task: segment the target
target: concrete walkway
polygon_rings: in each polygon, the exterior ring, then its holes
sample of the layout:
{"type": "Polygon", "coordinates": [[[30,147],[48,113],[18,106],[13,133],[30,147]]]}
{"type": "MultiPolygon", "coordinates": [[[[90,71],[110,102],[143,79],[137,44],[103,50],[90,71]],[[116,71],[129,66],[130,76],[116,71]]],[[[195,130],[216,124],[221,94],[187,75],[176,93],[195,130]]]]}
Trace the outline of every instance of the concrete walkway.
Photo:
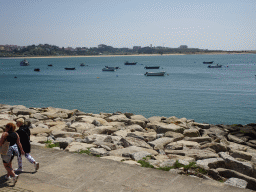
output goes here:
{"type": "MultiPolygon", "coordinates": [[[[41,146],[32,146],[32,151],[31,155],[40,163],[40,168],[38,172],[34,172],[34,166],[31,164],[23,157],[23,166],[24,172],[20,174],[18,181],[14,187],[13,187],[11,182],[6,182],[4,178],[6,172],[3,166],[0,166],[0,191],[21,191],[25,192],[29,191],[40,192],[46,191],[75,192],[82,192],[86,191],[91,192],[143,192],[158,192],[156,191],[165,192],[239,192],[252,191],[250,190],[240,189],[215,181],[211,181],[195,178],[188,176],[180,175],[150,168],[145,168],[134,165],[130,165],[114,161],[86,155],[73,153],[40,147],[41,146]]],[[[16,157],[13,161],[13,167],[17,167],[16,157]]]]}

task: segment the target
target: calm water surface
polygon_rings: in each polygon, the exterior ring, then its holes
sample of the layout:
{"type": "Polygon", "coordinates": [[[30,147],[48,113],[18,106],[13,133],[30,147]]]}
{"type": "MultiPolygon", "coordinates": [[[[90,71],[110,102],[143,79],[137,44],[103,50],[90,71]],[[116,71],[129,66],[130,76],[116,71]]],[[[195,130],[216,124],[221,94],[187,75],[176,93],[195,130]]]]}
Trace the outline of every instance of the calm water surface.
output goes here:
{"type": "Polygon", "coordinates": [[[255,123],[256,111],[256,81],[255,77],[256,73],[256,54],[244,54],[236,55],[231,54],[227,55],[201,55],[137,56],[65,58],[38,58],[28,59],[30,66],[19,66],[20,59],[0,59],[0,103],[12,105],[24,105],[27,107],[46,107],[50,106],[54,107],[70,109],[78,109],[85,112],[91,113],[110,112],[110,113],[118,111],[144,115],[145,117],[158,116],[163,116],[167,117],[174,116],[181,118],[193,119],[197,122],[204,122],[214,124],[230,124],[241,123],[239,124],[255,123]],[[167,75],[163,77],[148,77],[143,75],[147,71],[166,71],[167,75]],[[222,65],[222,68],[208,68],[202,61],[213,61],[222,65]],[[121,67],[116,72],[103,72],[102,69],[106,66],[121,67]],[[160,65],[160,70],[147,70],[143,67],[147,65],[150,66],[160,65]],[[126,60],[139,62],[134,66],[127,66],[123,64],[126,60]],[[66,67],[76,67],[75,71],[68,71],[64,69],[66,67]],[[35,72],[33,68],[40,68],[41,72],[35,72]],[[84,63],[89,66],[81,67],[79,63],[84,63]],[[54,67],[48,67],[50,63],[54,67]]]}

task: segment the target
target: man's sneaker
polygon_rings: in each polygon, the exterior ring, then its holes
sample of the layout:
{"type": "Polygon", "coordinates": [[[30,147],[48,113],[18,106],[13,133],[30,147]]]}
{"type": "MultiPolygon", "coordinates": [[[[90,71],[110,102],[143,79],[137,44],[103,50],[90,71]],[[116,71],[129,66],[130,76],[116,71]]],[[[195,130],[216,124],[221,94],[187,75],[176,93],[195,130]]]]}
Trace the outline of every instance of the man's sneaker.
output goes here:
{"type": "Polygon", "coordinates": [[[11,179],[11,177],[6,175],[5,176],[6,181],[7,180],[11,179]]]}
{"type": "Polygon", "coordinates": [[[13,178],[13,183],[15,184],[17,182],[19,175],[15,175],[13,178]]]}
{"type": "Polygon", "coordinates": [[[35,170],[36,172],[39,168],[39,163],[37,162],[36,161],[34,167],[35,165],[35,170]]]}
{"type": "Polygon", "coordinates": [[[22,168],[18,168],[13,171],[17,172],[23,172],[23,169],[22,168]]]}

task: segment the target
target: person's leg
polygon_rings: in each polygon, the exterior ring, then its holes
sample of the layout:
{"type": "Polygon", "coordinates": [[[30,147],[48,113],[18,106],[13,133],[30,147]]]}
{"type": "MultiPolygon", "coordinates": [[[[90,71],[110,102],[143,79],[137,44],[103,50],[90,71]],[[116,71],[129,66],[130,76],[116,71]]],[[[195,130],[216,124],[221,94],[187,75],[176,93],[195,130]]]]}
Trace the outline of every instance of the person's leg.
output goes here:
{"type": "Polygon", "coordinates": [[[22,171],[22,157],[23,156],[19,155],[17,157],[18,165],[18,169],[17,167],[16,171],[22,171]]]}
{"type": "Polygon", "coordinates": [[[30,163],[35,164],[35,160],[34,159],[29,153],[25,153],[25,156],[30,163]]]}
{"type": "Polygon", "coordinates": [[[34,164],[35,168],[35,170],[36,172],[39,168],[39,163],[35,161],[33,157],[28,153],[25,153],[25,156],[30,163],[34,164]]]}
{"type": "Polygon", "coordinates": [[[7,177],[11,176],[14,177],[15,177],[15,174],[12,168],[12,166],[11,162],[7,163],[3,163],[5,168],[7,171],[7,177]]]}

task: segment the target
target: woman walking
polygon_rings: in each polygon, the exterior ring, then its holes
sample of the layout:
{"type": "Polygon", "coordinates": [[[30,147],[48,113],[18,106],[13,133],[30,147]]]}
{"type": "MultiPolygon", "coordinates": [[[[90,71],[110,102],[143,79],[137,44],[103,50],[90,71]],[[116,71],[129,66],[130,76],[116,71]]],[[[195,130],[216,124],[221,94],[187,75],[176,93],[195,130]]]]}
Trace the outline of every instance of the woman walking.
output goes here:
{"type": "MultiPolygon", "coordinates": [[[[30,123],[29,120],[25,126],[24,124],[24,120],[23,118],[19,118],[16,122],[17,127],[19,127],[19,129],[15,132],[19,135],[21,144],[25,153],[25,156],[30,163],[34,164],[35,170],[36,172],[39,168],[39,163],[35,161],[33,157],[30,154],[31,150],[30,139],[30,132],[29,125],[30,127],[30,123]]],[[[21,172],[23,171],[22,166],[22,158],[20,155],[18,158],[18,168],[14,171],[21,172]]]]}
{"type": "Polygon", "coordinates": [[[2,135],[1,139],[0,140],[0,145],[1,147],[4,143],[6,141],[10,142],[9,147],[7,154],[8,155],[1,155],[5,169],[7,170],[7,174],[5,177],[7,180],[10,179],[10,175],[13,179],[14,185],[17,181],[18,177],[19,176],[15,174],[12,167],[12,161],[15,155],[19,157],[20,155],[18,150],[18,146],[20,150],[22,155],[24,155],[25,154],[21,145],[20,140],[20,139],[17,133],[14,132],[16,127],[13,123],[8,123],[6,126],[5,131],[2,135]]]}

